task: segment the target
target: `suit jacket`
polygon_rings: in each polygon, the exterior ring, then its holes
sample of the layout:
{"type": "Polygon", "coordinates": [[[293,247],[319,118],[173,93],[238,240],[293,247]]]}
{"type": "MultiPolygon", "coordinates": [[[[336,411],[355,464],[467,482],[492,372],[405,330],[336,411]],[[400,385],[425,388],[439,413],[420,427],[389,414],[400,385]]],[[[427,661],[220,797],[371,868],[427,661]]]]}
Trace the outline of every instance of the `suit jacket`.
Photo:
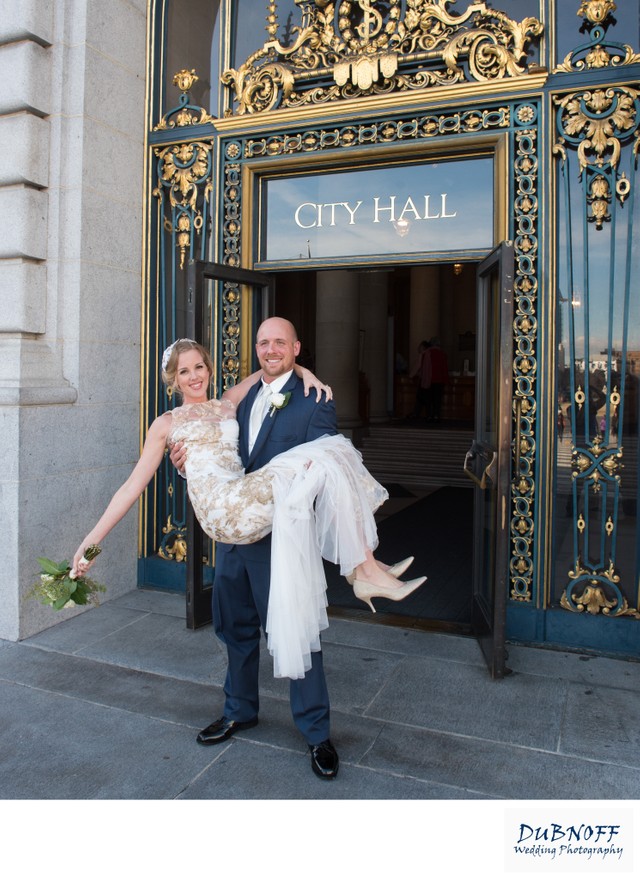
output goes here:
{"type": "MultiPolygon", "coordinates": [[[[337,423],[334,403],[323,400],[316,404],[316,394],[313,390],[305,398],[303,382],[294,372],[280,391],[284,394],[291,392],[287,405],[271,414],[266,414],[251,453],[248,448],[248,439],[250,414],[255,398],[261,387],[261,382],[256,382],[238,407],[237,416],[239,424],[239,453],[246,472],[253,472],[266,464],[275,456],[305,442],[311,441],[325,435],[333,435],[337,433],[337,423]]],[[[223,552],[233,550],[234,544],[217,544],[217,550],[223,552]]],[[[251,546],[258,548],[271,540],[269,535],[251,546]]],[[[248,550],[249,546],[244,546],[242,550],[248,550]]]]}

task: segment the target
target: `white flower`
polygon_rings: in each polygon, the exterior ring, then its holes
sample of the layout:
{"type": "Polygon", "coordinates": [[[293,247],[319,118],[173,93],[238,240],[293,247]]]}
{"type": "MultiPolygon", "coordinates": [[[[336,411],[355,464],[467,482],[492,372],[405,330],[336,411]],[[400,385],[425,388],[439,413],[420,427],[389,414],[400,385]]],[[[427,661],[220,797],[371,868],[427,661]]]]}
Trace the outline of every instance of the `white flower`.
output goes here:
{"type": "Polygon", "coordinates": [[[75,607],[76,606],[76,602],[71,599],[69,599],[63,606],[64,609],[69,608],[75,607]]]}
{"type": "Polygon", "coordinates": [[[269,401],[270,408],[268,413],[272,417],[275,411],[284,408],[287,404],[291,395],[291,391],[285,394],[277,392],[271,394],[269,401]]]}

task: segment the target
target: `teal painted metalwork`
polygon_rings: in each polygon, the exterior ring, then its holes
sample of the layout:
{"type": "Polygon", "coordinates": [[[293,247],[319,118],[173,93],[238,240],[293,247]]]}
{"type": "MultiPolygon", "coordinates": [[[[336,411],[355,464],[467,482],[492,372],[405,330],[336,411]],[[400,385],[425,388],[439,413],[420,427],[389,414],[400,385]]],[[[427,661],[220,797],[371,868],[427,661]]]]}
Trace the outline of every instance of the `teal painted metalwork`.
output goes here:
{"type": "Polygon", "coordinates": [[[567,304],[569,352],[569,407],[572,443],[571,470],[571,517],[573,556],[559,603],[568,610],[613,616],[638,614],[628,601],[637,603],[638,551],[637,518],[634,559],[629,560],[629,551],[618,553],[623,502],[637,497],[637,424],[628,424],[625,414],[630,367],[628,361],[635,196],[640,103],[638,91],[623,85],[555,96],[558,152],[562,159],[563,201],[561,212],[567,223],[565,258],[569,290],[564,300],[567,304]],[[606,305],[606,350],[598,352],[597,333],[603,332],[599,322],[592,325],[592,319],[606,305]],[[579,198],[571,191],[573,174],[580,182],[579,198]],[[624,449],[624,431],[630,432],[631,449],[624,449]],[[581,222],[574,236],[573,219],[578,210],[581,222]],[[580,265],[575,264],[574,251],[580,254],[580,265]],[[601,242],[593,236],[605,235],[601,242]]]}
{"type": "MultiPolygon", "coordinates": [[[[156,301],[154,311],[157,344],[156,356],[150,360],[150,380],[155,383],[156,397],[148,417],[153,418],[174,406],[173,396],[163,386],[160,368],[160,354],[175,338],[184,337],[186,312],[185,269],[188,260],[196,258],[204,260],[207,254],[212,174],[213,128],[207,110],[191,102],[189,90],[197,78],[193,71],[182,70],[174,78],[174,84],[183,90],[176,106],[168,110],[153,130],[149,140],[155,159],[155,186],[153,193],[157,200],[157,243],[158,261],[156,301]]],[[[163,462],[158,473],[155,509],[151,511],[148,539],[162,559],[184,561],[186,552],[186,522],[187,508],[185,483],[167,459],[163,462]]]]}

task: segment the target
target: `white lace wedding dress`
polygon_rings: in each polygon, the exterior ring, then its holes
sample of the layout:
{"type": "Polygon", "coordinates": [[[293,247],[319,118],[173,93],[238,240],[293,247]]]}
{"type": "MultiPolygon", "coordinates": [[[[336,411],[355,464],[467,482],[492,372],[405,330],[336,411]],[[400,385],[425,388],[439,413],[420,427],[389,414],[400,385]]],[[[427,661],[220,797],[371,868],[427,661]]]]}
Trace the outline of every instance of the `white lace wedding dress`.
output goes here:
{"type": "Polygon", "coordinates": [[[366,547],[373,551],[378,543],[374,512],[388,497],[386,490],[368,473],[356,448],[342,435],[325,436],[282,453],[254,473],[245,474],[238,452],[239,429],[233,405],[214,401],[174,409],[168,443],[183,441],[187,448],[186,474],[189,497],[201,527],[214,541],[238,544],[254,543],[272,530],[271,580],[266,630],[269,650],[274,659],[275,677],[302,678],[311,665],[311,653],[320,649],[320,632],[328,626],[325,576],[321,558],[339,564],[343,575],[349,573],[364,560],[366,547]]]}

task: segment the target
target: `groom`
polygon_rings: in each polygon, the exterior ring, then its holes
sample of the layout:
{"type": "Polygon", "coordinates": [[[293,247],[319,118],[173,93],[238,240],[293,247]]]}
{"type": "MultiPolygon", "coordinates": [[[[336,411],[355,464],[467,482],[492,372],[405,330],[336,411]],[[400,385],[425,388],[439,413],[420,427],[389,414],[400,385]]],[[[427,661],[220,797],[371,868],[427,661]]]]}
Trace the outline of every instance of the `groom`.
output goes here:
{"type": "MultiPolygon", "coordinates": [[[[270,580],[271,534],[252,545],[217,544],[215,576],[213,595],[213,616],[216,633],[227,647],[228,669],[224,689],[226,695],[223,716],[198,734],[197,741],[205,746],[224,742],[237,731],[255,726],[258,722],[259,697],[258,682],[261,631],[266,625],[270,580]]],[[[246,472],[256,471],[281,452],[324,435],[337,433],[336,413],[333,402],[316,402],[315,393],[305,397],[302,382],[292,370],[301,346],[292,323],[274,316],[264,321],[258,329],[256,339],[257,356],[264,374],[239,405],[237,415],[240,428],[239,452],[246,472]],[[268,398],[273,393],[290,394],[284,406],[267,418],[268,398]]],[[[321,651],[311,654],[312,666],[303,679],[290,681],[290,702],[294,721],[310,747],[312,770],[323,779],[336,778],[339,765],[338,755],[329,738],[329,702],[321,651]]],[[[173,449],[170,460],[181,470],[184,462],[183,450],[173,449]]]]}

